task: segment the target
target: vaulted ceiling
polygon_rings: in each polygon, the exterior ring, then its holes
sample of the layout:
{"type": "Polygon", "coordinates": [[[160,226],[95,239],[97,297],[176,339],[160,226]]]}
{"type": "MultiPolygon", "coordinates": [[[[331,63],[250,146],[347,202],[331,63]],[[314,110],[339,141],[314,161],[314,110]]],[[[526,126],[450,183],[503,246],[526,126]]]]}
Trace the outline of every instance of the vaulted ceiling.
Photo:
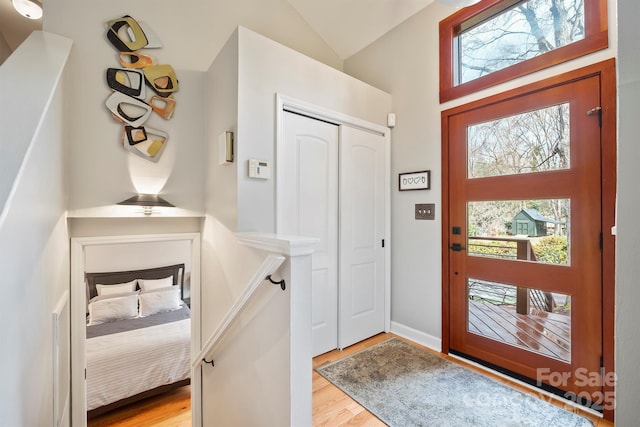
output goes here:
{"type": "MultiPolygon", "coordinates": [[[[435,0],[287,0],[303,18],[336,53],[340,58],[345,59],[362,49],[402,22],[435,0]]],[[[31,20],[23,17],[14,10],[10,0],[0,0],[0,32],[9,46],[13,50],[33,31],[42,28],[42,20],[31,20]]]]}
{"type": "Polygon", "coordinates": [[[359,51],[435,0],[291,0],[287,1],[299,12],[306,21],[343,60],[359,51]]]}

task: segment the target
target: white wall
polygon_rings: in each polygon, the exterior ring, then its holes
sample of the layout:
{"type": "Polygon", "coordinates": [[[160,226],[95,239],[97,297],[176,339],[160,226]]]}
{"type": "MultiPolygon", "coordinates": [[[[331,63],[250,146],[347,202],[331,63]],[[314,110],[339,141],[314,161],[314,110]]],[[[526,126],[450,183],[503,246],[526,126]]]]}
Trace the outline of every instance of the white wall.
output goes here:
{"type": "MultiPolygon", "coordinates": [[[[545,77],[616,56],[617,45],[615,31],[610,31],[608,49],[527,77],[444,104],[439,104],[439,41],[438,22],[456,10],[435,2],[360,52],[345,61],[346,72],[392,94],[393,100],[392,110],[397,114],[397,125],[392,131],[392,192],[391,196],[393,253],[392,258],[392,329],[439,349],[442,329],[441,320],[441,220],[443,213],[440,209],[441,197],[441,138],[440,125],[441,111],[492,94],[545,77]],[[431,191],[398,192],[397,185],[397,173],[431,169],[431,191]],[[413,220],[415,203],[436,203],[436,221],[413,220]]],[[[615,28],[615,4],[611,4],[609,11],[609,28],[615,28]]]]}
{"type": "Polygon", "coordinates": [[[5,38],[0,33],[0,65],[11,55],[12,51],[11,49],[7,43],[5,38]]]}
{"type": "MultiPolygon", "coordinates": [[[[3,424],[10,426],[49,426],[53,424],[53,387],[52,312],[69,286],[69,244],[65,213],[66,192],[65,177],[65,160],[66,140],[63,127],[63,118],[65,94],[69,87],[63,83],[61,74],[71,47],[71,41],[50,34],[34,33],[1,68],[1,73],[11,73],[15,76],[10,80],[0,78],[0,92],[8,109],[0,114],[0,128],[3,132],[2,146],[8,145],[6,138],[12,126],[24,124],[19,135],[28,141],[21,157],[11,157],[18,165],[11,180],[10,195],[0,215],[0,264],[4,273],[3,297],[6,302],[0,313],[0,321],[4,326],[0,333],[3,350],[0,354],[0,412],[3,424]],[[3,97],[14,91],[23,95],[24,109],[3,97]],[[13,69],[34,56],[38,58],[39,67],[13,69]],[[26,110],[36,116],[27,118],[19,117],[26,110]],[[24,73],[23,78],[15,78],[20,72],[24,73]],[[27,47],[31,52],[23,52],[27,47]]],[[[8,178],[9,170],[3,170],[3,179],[8,178]]],[[[63,385],[69,378],[62,378],[63,385]]],[[[68,334],[63,340],[69,342],[68,334]]]]}
{"type": "Polygon", "coordinates": [[[244,248],[238,248],[232,233],[238,231],[275,232],[275,167],[271,180],[250,180],[247,175],[247,159],[257,158],[275,161],[275,94],[279,93],[380,124],[386,122],[386,115],[391,103],[389,95],[241,26],[230,38],[208,72],[207,83],[207,180],[205,202],[207,213],[204,223],[202,243],[203,268],[203,335],[217,324],[226,310],[243,290],[252,272],[244,266],[254,261],[244,248]],[[223,130],[234,130],[237,159],[232,165],[218,165],[217,138],[223,130]]]}
{"type": "MultiPolygon", "coordinates": [[[[287,0],[244,0],[240,3],[234,0],[192,0],[187,4],[181,6],[170,0],[141,0],[134,2],[125,0],[91,3],[81,0],[48,0],[44,6],[43,26],[45,30],[67,35],[75,41],[82,56],[75,59],[87,65],[94,61],[112,63],[113,56],[103,57],[101,45],[108,43],[104,37],[106,21],[127,14],[150,25],[165,47],[155,53],[159,59],[177,68],[205,72],[238,25],[242,25],[341,70],[342,61],[308,25],[287,0]]],[[[102,76],[103,64],[96,68],[84,68],[88,71],[100,69],[98,75],[102,76]]]]}
{"type": "Polygon", "coordinates": [[[127,218],[68,218],[68,224],[70,237],[120,236],[144,234],[192,233],[196,233],[200,232],[202,225],[202,218],[196,217],[163,217],[155,215],[151,217],[127,218]]]}
{"type": "Polygon", "coordinates": [[[74,83],[69,95],[69,108],[67,118],[71,130],[70,151],[70,217],[128,216],[119,210],[115,212],[112,205],[136,193],[137,180],[168,180],[160,194],[185,212],[175,210],[170,215],[202,214],[204,186],[204,129],[203,74],[228,37],[239,23],[253,26],[340,67],[342,62],[307,25],[286,0],[253,0],[241,7],[235,2],[198,0],[185,6],[167,0],[130,2],[122,0],[93,3],[80,0],[50,0],[45,7],[45,29],[71,38],[76,42],[70,64],[70,78],[74,83]],[[154,164],[127,152],[120,146],[121,126],[113,120],[104,103],[110,92],[104,77],[106,68],[117,66],[116,51],[105,38],[105,22],[127,14],[147,23],[164,44],[162,49],[146,50],[160,62],[171,64],[176,71],[181,87],[176,94],[177,108],[173,118],[166,122],[153,114],[147,125],[168,131],[170,139],[159,163],[154,164]]]}
{"type": "Polygon", "coordinates": [[[117,243],[106,245],[93,245],[85,248],[85,263],[84,268],[86,272],[127,271],[159,267],[177,264],[185,263],[184,276],[184,298],[190,297],[191,248],[191,240],[176,240],[174,241],[167,241],[132,243],[117,243]]]}
{"type": "Polygon", "coordinates": [[[636,213],[640,207],[640,192],[638,192],[638,159],[640,159],[640,145],[637,138],[640,133],[640,121],[638,121],[640,92],[640,46],[637,41],[640,36],[640,29],[636,18],[640,13],[640,2],[619,1],[618,28],[619,48],[618,63],[618,116],[618,185],[616,291],[616,344],[615,353],[618,382],[616,389],[617,396],[616,425],[623,426],[637,425],[640,415],[638,400],[640,393],[640,370],[638,370],[638,361],[640,353],[640,338],[638,332],[640,321],[640,314],[636,302],[640,300],[640,288],[637,281],[640,276],[640,265],[638,258],[640,251],[640,225],[637,220],[636,213]]]}
{"type": "MultiPolygon", "coordinates": [[[[237,244],[234,231],[274,232],[275,226],[275,165],[272,178],[265,181],[250,180],[247,176],[247,159],[254,158],[275,161],[276,92],[320,106],[384,125],[391,100],[389,95],[241,26],[231,37],[208,71],[207,104],[208,140],[206,202],[207,213],[202,234],[202,292],[203,340],[207,338],[245,288],[266,254],[237,244]],[[219,165],[217,161],[217,137],[223,130],[235,130],[237,157],[234,165],[219,165]]],[[[309,304],[290,306],[290,294],[268,288],[260,290],[255,302],[230,333],[229,341],[218,351],[215,367],[203,366],[204,425],[289,425],[289,413],[300,408],[289,408],[289,396],[296,383],[305,384],[303,376],[311,373],[311,334],[309,304]],[[289,360],[289,353],[295,351],[289,319],[309,316],[307,356],[289,360]],[[300,372],[295,379],[291,373],[292,366],[300,372]],[[234,334],[238,326],[243,326],[242,334],[234,334]],[[304,365],[306,369],[295,368],[304,365]]],[[[293,397],[308,401],[310,414],[311,387],[309,378],[308,396],[298,394],[293,397]]],[[[304,286],[305,282],[299,280],[288,287],[304,286]]]]}
{"type": "MultiPolygon", "coordinates": [[[[68,108],[64,115],[69,131],[69,227],[73,237],[200,231],[203,226],[205,172],[209,167],[205,155],[208,138],[205,116],[205,71],[238,24],[250,26],[338,68],[342,67],[342,61],[306,23],[286,0],[252,0],[239,6],[237,2],[220,0],[209,1],[201,0],[184,5],[164,0],[143,0],[133,3],[122,0],[94,3],[77,0],[49,0],[45,6],[45,29],[71,37],[75,43],[69,66],[68,108]],[[161,50],[147,52],[176,69],[181,89],[176,93],[177,107],[173,120],[165,123],[155,118],[155,126],[169,131],[170,137],[167,148],[158,164],[150,164],[127,153],[119,145],[121,126],[113,121],[103,103],[110,92],[104,80],[105,69],[116,64],[116,52],[105,39],[105,21],[129,14],[151,26],[165,45],[161,50]],[[179,207],[158,217],[143,218],[112,205],[135,193],[134,177],[168,180],[160,194],[179,207]]],[[[224,284],[219,288],[215,278],[202,284],[204,288],[226,291],[224,284]]],[[[216,264],[217,259],[204,255],[203,265],[216,264]]],[[[219,182],[221,189],[234,183],[219,182]]],[[[227,205],[235,212],[237,203],[227,205]]],[[[230,124],[238,122],[235,116],[230,124]]],[[[215,203],[222,209],[226,205],[215,203]]],[[[233,267],[241,271],[243,266],[233,267]]]]}
{"type": "Polygon", "coordinates": [[[237,155],[238,181],[238,230],[247,231],[275,232],[275,179],[262,180],[249,178],[247,163],[250,158],[271,161],[274,166],[273,173],[275,177],[275,137],[276,133],[275,112],[275,94],[279,93],[326,109],[350,115],[386,127],[386,117],[391,105],[391,97],[384,92],[284,46],[273,42],[265,37],[245,28],[240,28],[238,32],[240,57],[239,62],[237,155]]]}
{"type": "Polygon", "coordinates": [[[231,163],[219,164],[219,155],[218,138],[223,132],[230,131],[234,133],[234,144],[237,149],[238,93],[238,38],[236,29],[232,35],[216,57],[207,74],[206,111],[207,164],[206,191],[206,213],[213,216],[230,230],[235,230],[237,225],[237,178],[239,166],[237,159],[231,163]]]}
{"type": "Polygon", "coordinates": [[[177,100],[176,112],[171,120],[166,121],[154,115],[144,124],[165,131],[170,135],[167,144],[157,164],[125,151],[120,144],[122,125],[114,121],[103,103],[110,92],[103,80],[104,73],[108,66],[116,66],[115,62],[106,66],[94,79],[83,78],[85,84],[92,82],[94,87],[82,89],[89,95],[81,99],[71,99],[70,114],[66,119],[72,132],[69,177],[70,188],[69,217],[142,216],[138,207],[113,205],[138,193],[155,193],[159,188],[161,196],[177,207],[170,209],[162,209],[162,215],[168,216],[189,215],[200,215],[203,211],[204,164],[202,160],[204,153],[204,100],[203,96],[204,76],[203,72],[175,69],[180,83],[180,90],[174,95],[177,100]],[[95,135],[87,139],[79,135],[95,135]]]}
{"type": "Polygon", "coordinates": [[[70,216],[86,217],[127,215],[106,209],[138,192],[151,192],[145,189],[150,182],[157,188],[161,188],[161,195],[181,209],[202,213],[202,196],[203,166],[201,161],[203,150],[201,142],[203,138],[202,121],[203,100],[201,90],[203,84],[202,73],[190,71],[190,64],[185,65],[173,43],[179,32],[181,40],[187,32],[163,22],[162,17],[179,19],[179,14],[163,14],[155,7],[147,7],[140,3],[125,6],[125,2],[90,3],[71,0],[59,0],[46,5],[44,27],[49,31],[68,36],[74,40],[74,49],[70,62],[69,76],[73,84],[69,94],[69,107],[65,118],[70,129],[69,174],[70,195],[69,200],[70,216]],[[177,102],[176,112],[171,120],[165,121],[154,114],[145,124],[168,132],[170,138],[158,163],[153,163],[125,151],[120,144],[122,125],[114,121],[104,103],[111,92],[106,83],[105,72],[108,67],[118,67],[117,53],[105,37],[105,22],[128,13],[149,24],[166,47],[148,52],[160,62],[174,66],[181,87],[175,95],[177,102]]]}
{"type": "Polygon", "coordinates": [[[218,160],[218,136],[224,131],[232,131],[237,146],[238,82],[238,37],[236,29],[213,62],[207,74],[206,116],[207,130],[207,171],[205,196],[206,216],[204,220],[202,243],[202,256],[205,261],[202,266],[203,284],[210,283],[202,288],[202,306],[210,308],[203,311],[203,321],[202,332],[204,337],[209,336],[222,319],[225,313],[242,292],[252,273],[247,266],[256,266],[261,260],[245,248],[237,245],[233,233],[237,223],[237,180],[238,162],[220,165],[218,160]],[[244,260],[240,264],[237,260],[244,260]]]}
{"type": "Polygon", "coordinates": [[[169,265],[185,263],[185,272],[190,272],[191,248],[191,240],[177,240],[175,241],[143,242],[139,243],[117,243],[106,245],[93,245],[85,248],[85,272],[93,272],[125,271],[159,267],[169,265]]]}
{"type": "Polygon", "coordinates": [[[241,265],[235,267],[235,271],[223,271],[248,255],[244,249],[237,249],[233,235],[234,231],[252,231],[273,232],[275,228],[275,177],[265,181],[250,180],[247,176],[247,159],[258,158],[273,161],[275,157],[275,94],[279,93],[380,124],[386,123],[386,115],[391,103],[389,95],[321,63],[241,26],[229,39],[207,73],[207,178],[205,206],[207,210],[202,241],[203,267],[203,284],[216,282],[216,287],[203,286],[203,304],[218,304],[222,309],[203,310],[203,334],[220,319],[224,311],[242,291],[250,272],[241,265]],[[234,131],[237,158],[232,165],[218,165],[217,138],[225,129],[234,131]]]}
{"type": "MultiPolygon", "coordinates": [[[[238,141],[238,99],[239,51],[238,32],[235,30],[210,67],[207,80],[207,178],[205,204],[207,212],[202,233],[202,333],[203,341],[207,340],[242,293],[264,258],[263,253],[237,244],[234,234],[237,222],[237,176],[241,167],[236,160],[233,164],[218,165],[218,135],[227,130],[234,132],[236,148],[242,142],[238,141]]],[[[236,425],[257,425],[261,422],[276,425],[287,425],[286,411],[268,409],[266,397],[277,391],[282,396],[288,396],[288,389],[285,383],[274,384],[274,390],[267,395],[260,387],[249,390],[251,384],[260,383],[262,368],[265,375],[275,374],[277,378],[289,378],[286,366],[277,361],[269,367],[262,365],[271,361],[269,356],[260,361],[260,354],[272,354],[287,343],[280,334],[288,334],[285,317],[287,298],[274,299],[273,309],[256,311],[256,305],[252,305],[249,314],[238,319],[238,325],[243,325],[243,334],[236,334],[238,326],[231,330],[227,342],[221,352],[213,355],[217,367],[203,366],[203,419],[205,424],[236,425]],[[272,325],[268,333],[259,326],[272,325]],[[243,410],[249,401],[254,410],[243,410]],[[236,396],[249,393],[246,398],[238,400],[236,396]],[[264,341],[262,337],[269,337],[270,342],[264,341]],[[241,371],[240,377],[234,374],[241,371]]],[[[256,300],[260,301],[257,307],[263,307],[274,295],[273,289],[265,288],[259,290],[256,300]]]]}
{"type": "Polygon", "coordinates": [[[0,144],[0,207],[4,206],[10,196],[13,184],[23,160],[40,125],[41,117],[51,99],[51,90],[56,85],[68,56],[71,41],[54,35],[40,32],[36,32],[22,44],[19,55],[14,55],[0,67],[0,87],[3,101],[0,105],[0,117],[2,121],[2,144],[0,144]],[[41,55],[50,55],[49,60],[42,60],[41,55]],[[33,64],[40,64],[36,68],[33,64]]]}

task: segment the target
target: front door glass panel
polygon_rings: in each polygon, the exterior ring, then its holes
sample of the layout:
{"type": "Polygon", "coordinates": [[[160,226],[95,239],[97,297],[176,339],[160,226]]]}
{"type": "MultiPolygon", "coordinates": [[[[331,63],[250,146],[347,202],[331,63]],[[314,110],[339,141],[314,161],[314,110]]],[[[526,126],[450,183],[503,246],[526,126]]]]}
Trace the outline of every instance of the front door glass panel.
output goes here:
{"type": "Polygon", "coordinates": [[[477,178],[495,176],[510,175],[568,169],[570,165],[570,110],[568,102],[472,125],[467,128],[468,178],[477,178]]]}
{"type": "Polygon", "coordinates": [[[570,199],[541,199],[539,200],[508,200],[467,202],[467,218],[468,236],[467,247],[469,256],[476,256],[562,265],[570,265],[570,199]]]}
{"type": "Polygon", "coordinates": [[[565,362],[571,362],[571,297],[565,294],[525,288],[473,278],[468,278],[467,283],[468,300],[467,327],[468,332],[498,341],[565,362]]]}

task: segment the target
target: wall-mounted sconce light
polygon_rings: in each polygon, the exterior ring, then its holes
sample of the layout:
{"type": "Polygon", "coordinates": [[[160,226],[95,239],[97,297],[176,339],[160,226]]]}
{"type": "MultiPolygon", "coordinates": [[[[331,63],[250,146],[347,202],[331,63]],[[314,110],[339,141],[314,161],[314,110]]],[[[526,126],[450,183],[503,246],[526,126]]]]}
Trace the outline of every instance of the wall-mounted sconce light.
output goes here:
{"type": "Polygon", "coordinates": [[[176,206],[157,195],[149,194],[139,194],[118,203],[120,205],[127,205],[140,206],[144,209],[141,211],[146,215],[151,215],[153,212],[153,207],[174,207],[176,206]]]}
{"type": "Polygon", "coordinates": [[[230,163],[233,163],[234,159],[233,138],[233,132],[225,131],[218,136],[218,164],[222,165],[230,163]]]}
{"type": "Polygon", "coordinates": [[[12,4],[16,11],[25,17],[31,19],[36,20],[41,18],[43,13],[42,7],[40,2],[36,0],[12,0],[12,4]]]}

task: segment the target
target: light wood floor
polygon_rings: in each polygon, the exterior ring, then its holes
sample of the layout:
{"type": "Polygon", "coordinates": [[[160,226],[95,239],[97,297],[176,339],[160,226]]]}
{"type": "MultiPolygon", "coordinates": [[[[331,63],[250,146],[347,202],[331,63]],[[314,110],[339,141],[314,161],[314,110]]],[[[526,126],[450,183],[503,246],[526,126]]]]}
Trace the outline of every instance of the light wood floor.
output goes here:
{"type": "MultiPolygon", "coordinates": [[[[386,426],[382,422],[314,371],[313,376],[313,427],[326,426],[336,427],[357,426],[386,426]]],[[[314,368],[339,359],[391,338],[391,337],[402,338],[392,334],[381,334],[376,336],[341,351],[335,350],[312,359],[314,368]]],[[[465,366],[524,392],[537,397],[542,396],[535,391],[471,365],[462,362],[458,359],[433,352],[451,361],[465,366]]],[[[588,412],[574,407],[560,400],[552,399],[550,402],[569,411],[575,412],[588,418],[592,421],[595,427],[613,427],[614,424],[588,412]]],[[[421,348],[432,351],[413,342],[405,340],[407,342],[421,348]]],[[[549,396],[544,396],[544,400],[550,401],[549,396]]]]}
{"type": "Polygon", "coordinates": [[[191,386],[189,385],[158,396],[146,399],[108,413],[88,421],[88,427],[110,427],[114,426],[119,427],[191,427],[191,386]]]}
{"type": "MultiPolygon", "coordinates": [[[[162,396],[146,400],[98,418],[88,423],[88,427],[101,427],[105,426],[124,427],[191,427],[190,400],[190,387],[187,386],[162,396]]],[[[314,371],[313,376],[313,427],[345,427],[349,426],[384,427],[383,423],[352,399],[314,371]]],[[[339,359],[396,336],[392,334],[381,334],[341,351],[336,350],[319,356],[313,359],[313,368],[339,359]]],[[[612,427],[613,424],[585,411],[578,409],[554,398],[553,403],[570,411],[578,413],[590,419],[596,427],[612,427]]],[[[465,365],[474,370],[535,396],[537,393],[525,387],[450,357],[443,356],[451,361],[465,365]]],[[[412,342],[406,341],[412,344],[420,346],[412,342]]]]}

